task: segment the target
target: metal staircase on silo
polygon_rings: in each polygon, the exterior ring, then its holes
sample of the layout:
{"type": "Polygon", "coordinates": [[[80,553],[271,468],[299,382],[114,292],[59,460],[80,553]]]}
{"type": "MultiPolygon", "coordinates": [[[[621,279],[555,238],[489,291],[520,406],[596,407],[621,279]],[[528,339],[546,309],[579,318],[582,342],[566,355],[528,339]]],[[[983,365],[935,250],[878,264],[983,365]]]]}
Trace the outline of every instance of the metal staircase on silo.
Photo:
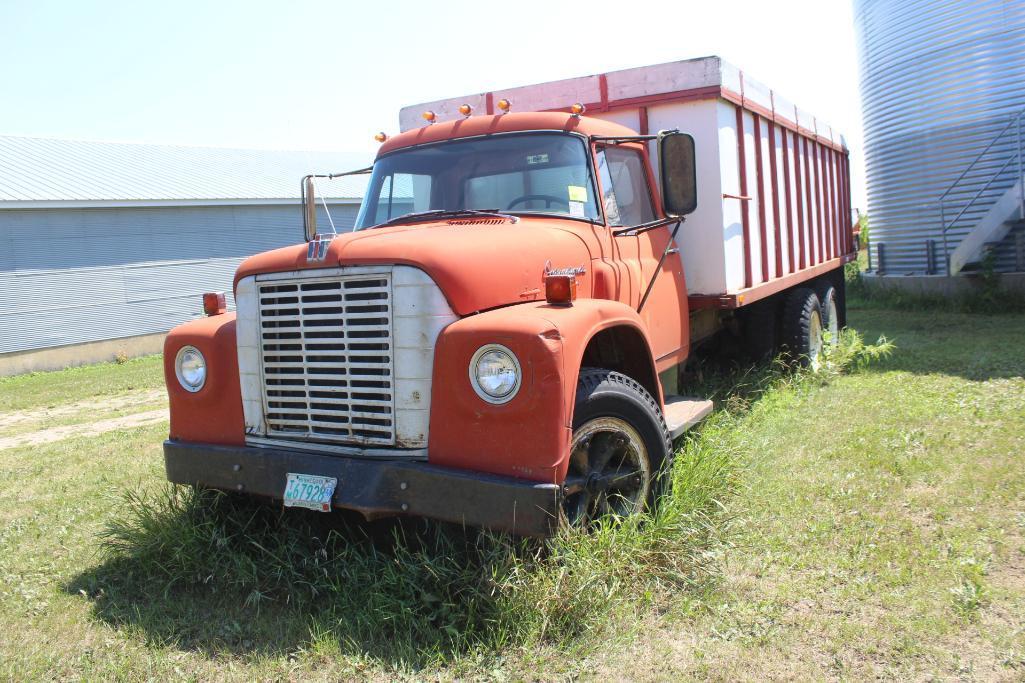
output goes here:
{"type": "Polygon", "coordinates": [[[987,259],[997,257],[997,248],[1011,231],[1015,231],[1015,239],[1010,260],[1002,270],[1025,271],[1025,150],[1023,146],[1025,114],[1024,109],[1013,116],[987,146],[939,198],[942,233],[942,247],[947,276],[978,270],[987,259]]]}

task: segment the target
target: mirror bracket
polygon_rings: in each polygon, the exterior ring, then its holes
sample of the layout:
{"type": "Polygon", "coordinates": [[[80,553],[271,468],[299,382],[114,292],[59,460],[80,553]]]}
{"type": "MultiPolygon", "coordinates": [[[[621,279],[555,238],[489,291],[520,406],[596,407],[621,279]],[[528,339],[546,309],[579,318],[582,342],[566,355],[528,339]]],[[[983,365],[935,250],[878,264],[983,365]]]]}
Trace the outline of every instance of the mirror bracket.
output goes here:
{"type": "MultiPolygon", "coordinates": [[[[303,214],[304,237],[307,242],[312,240],[317,236],[316,215],[316,200],[314,179],[318,178],[331,179],[347,176],[369,174],[374,170],[372,166],[351,171],[331,174],[308,174],[301,179],[300,197],[303,214]]],[[[326,196],[320,199],[327,211],[326,196]]],[[[328,218],[332,219],[329,213],[328,218]]]]}
{"type": "Polygon", "coordinates": [[[669,239],[650,280],[641,299],[637,309],[638,314],[642,311],[657,279],[662,270],[662,266],[665,260],[670,253],[679,252],[675,245],[676,237],[680,228],[686,219],[685,215],[672,219],[676,224],[672,231],[669,239]]]}
{"type": "Polygon", "coordinates": [[[679,220],[677,217],[667,217],[630,227],[621,228],[612,232],[613,237],[626,236],[635,236],[670,224],[679,220]]]}

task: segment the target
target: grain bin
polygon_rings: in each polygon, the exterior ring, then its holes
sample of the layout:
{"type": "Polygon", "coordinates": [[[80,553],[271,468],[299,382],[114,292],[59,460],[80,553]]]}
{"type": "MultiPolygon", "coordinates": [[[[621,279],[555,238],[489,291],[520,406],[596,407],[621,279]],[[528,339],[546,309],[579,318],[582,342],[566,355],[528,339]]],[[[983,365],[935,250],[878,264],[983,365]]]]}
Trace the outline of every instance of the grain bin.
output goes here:
{"type": "Polygon", "coordinates": [[[937,274],[952,273],[981,268],[989,253],[998,271],[1021,271],[1025,265],[1025,232],[1022,228],[1021,165],[1025,100],[1025,4],[1017,0],[854,0],[854,12],[860,58],[865,137],[868,203],[871,222],[873,270],[886,275],[937,274]]]}

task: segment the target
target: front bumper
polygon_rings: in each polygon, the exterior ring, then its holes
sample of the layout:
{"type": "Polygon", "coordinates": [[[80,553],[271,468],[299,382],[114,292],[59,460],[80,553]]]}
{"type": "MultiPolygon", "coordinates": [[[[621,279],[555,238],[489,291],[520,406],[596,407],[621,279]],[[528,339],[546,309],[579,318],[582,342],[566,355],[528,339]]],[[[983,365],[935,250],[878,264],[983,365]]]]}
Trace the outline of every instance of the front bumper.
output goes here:
{"type": "Polygon", "coordinates": [[[511,478],[433,466],[428,463],[363,459],[269,448],[222,446],[168,440],[163,443],[167,479],[175,483],[202,486],[278,499],[282,498],[288,472],[333,477],[339,481],[331,501],[333,507],[358,511],[369,519],[397,515],[419,516],[526,536],[550,536],[558,525],[562,491],[558,485],[527,482],[511,478]]]}

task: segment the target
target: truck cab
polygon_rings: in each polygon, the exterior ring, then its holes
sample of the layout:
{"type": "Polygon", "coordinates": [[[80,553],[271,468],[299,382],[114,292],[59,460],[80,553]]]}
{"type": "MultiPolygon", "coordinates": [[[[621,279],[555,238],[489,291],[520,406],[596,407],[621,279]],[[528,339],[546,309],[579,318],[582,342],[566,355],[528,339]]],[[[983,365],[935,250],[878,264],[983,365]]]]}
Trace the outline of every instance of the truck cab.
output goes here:
{"type": "MultiPolygon", "coordinates": [[[[671,452],[671,432],[690,425],[711,407],[709,402],[684,403],[675,424],[666,425],[666,398],[675,392],[675,374],[689,354],[688,303],[684,273],[673,231],[695,206],[694,140],[675,131],[646,137],[620,125],[571,113],[542,112],[477,116],[424,126],[385,140],[375,161],[354,232],[338,235],[318,231],[314,210],[307,211],[307,243],[256,255],[240,265],[234,280],[236,313],[222,312],[177,327],[168,335],[164,354],[172,418],[164,456],[170,481],[250,494],[302,507],[355,509],[366,516],[417,515],[534,536],[545,536],[565,522],[584,525],[607,513],[631,514],[653,501],[671,452]],[[660,145],[659,181],[648,158],[649,141],[660,145]]],[[[307,209],[315,205],[312,181],[306,194],[307,209]]]]}

